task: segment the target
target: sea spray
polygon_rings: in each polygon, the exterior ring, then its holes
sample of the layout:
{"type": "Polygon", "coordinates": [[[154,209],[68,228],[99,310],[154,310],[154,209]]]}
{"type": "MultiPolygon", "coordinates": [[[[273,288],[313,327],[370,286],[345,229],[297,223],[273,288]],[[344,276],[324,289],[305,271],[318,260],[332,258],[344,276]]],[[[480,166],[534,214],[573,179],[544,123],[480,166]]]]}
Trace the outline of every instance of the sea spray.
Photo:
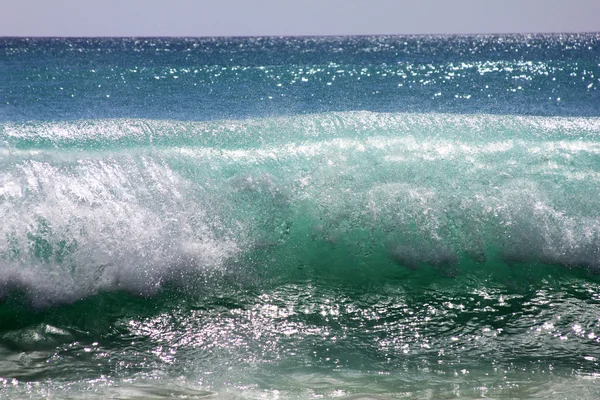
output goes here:
{"type": "Polygon", "coordinates": [[[265,269],[284,276],[303,264],[319,270],[330,268],[351,269],[360,264],[366,275],[378,276],[381,268],[415,268],[430,264],[446,274],[457,274],[461,261],[477,263],[483,269],[494,263],[528,262],[598,269],[598,212],[600,205],[596,197],[599,119],[569,118],[387,114],[351,112],[244,121],[182,122],[126,120],[3,125],[2,138],[6,144],[2,165],[3,218],[1,241],[3,292],[15,287],[25,291],[35,304],[73,301],[102,291],[125,290],[149,296],[168,282],[221,271],[263,254],[262,264],[243,267],[265,269]]]}

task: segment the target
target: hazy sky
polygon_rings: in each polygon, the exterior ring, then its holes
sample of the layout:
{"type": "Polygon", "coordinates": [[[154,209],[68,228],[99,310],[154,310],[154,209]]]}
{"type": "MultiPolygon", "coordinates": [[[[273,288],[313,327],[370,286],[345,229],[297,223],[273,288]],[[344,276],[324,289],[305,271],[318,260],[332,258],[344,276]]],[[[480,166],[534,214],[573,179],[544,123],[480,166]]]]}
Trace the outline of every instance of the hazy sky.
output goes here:
{"type": "Polygon", "coordinates": [[[0,0],[0,36],[182,36],[315,35],[456,33],[559,32],[581,32],[600,31],[600,0],[410,0],[302,0],[296,1],[278,0],[115,0],[0,0]]]}

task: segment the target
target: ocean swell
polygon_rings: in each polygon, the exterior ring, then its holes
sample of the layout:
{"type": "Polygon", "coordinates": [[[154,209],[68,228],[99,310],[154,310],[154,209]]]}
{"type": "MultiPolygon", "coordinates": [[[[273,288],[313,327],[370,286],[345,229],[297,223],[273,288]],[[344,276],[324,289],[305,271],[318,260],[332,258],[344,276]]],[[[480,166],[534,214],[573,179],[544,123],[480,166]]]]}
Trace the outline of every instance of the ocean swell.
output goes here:
{"type": "Polygon", "coordinates": [[[69,302],[106,291],[126,291],[149,297],[168,284],[183,287],[231,276],[236,280],[287,282],[316,275],[341,279],[380,279],[392,273],[432,268],[443,276],[456,276],[464,268],[506,268],[523,262],[598,270],[600,266],[599,163],[600,119],[465,115],[349,112],[248,120],[193,122],[138,120],[111,120],[6,124],[0,125],[0,298],[9,299],[15,292],[24,293],[32,305],[43,306],[69,302]]]}

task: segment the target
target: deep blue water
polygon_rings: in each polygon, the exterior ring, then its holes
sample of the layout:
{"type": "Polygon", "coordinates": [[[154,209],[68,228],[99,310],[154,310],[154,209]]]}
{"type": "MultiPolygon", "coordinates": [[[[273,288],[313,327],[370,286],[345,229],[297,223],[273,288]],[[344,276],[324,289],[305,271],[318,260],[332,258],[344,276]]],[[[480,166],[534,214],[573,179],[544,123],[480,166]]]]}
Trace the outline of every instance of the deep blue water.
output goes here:
{"type": "Polygon", "coordinates": [[[479,113],[551,116],[597,116],[600,97],[598,89],[600,46],[598,34],[576,35],[448,36],[303,38],[71,39],[1,39],[3,84],[0,89],[3,99],[2,120],[60,120],[102,118],[139,118],[197,120],[260,117],[341,111],[479,113]]]}
{"type": "Polygon", "coordinates": [[[0,39],[0,398],[394,398],[599,398],[600,371],[600,44],[600,34],[562,35],[256,38],[0,39]]]}

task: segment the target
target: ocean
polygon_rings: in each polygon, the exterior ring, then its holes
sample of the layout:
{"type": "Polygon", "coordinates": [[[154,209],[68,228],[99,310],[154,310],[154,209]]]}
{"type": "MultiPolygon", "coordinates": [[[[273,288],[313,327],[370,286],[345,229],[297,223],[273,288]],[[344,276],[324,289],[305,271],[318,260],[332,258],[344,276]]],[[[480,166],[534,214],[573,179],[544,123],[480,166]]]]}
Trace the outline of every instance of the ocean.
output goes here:
{"type": "Polygon", "coordinates": [[[471,398],[600,399],[600,33],[540,35],[206,38],[0,38],[0,399],[145,399],[178,398],[251,399],[467,399],[471,398]]]}

